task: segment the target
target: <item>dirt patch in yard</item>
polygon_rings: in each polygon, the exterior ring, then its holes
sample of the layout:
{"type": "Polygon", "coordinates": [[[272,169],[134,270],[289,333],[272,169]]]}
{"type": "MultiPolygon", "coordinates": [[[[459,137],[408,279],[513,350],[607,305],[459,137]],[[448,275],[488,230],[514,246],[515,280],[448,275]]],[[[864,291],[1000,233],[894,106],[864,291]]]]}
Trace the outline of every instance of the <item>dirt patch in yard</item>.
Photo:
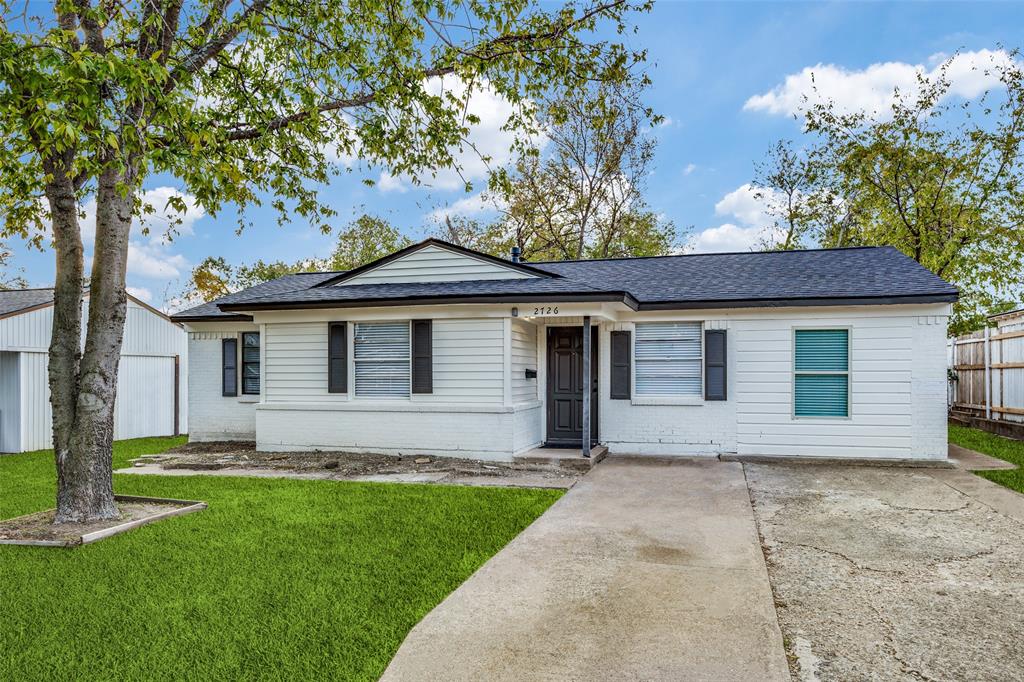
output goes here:
{"type": "Polygon", "coordinates": [[[1024,680],[1024,524],[945,484],[931,473],[907,469],[747,464],[745,470],[787,649],[798,680],[884,679],[889,680],[1024,680]]]}
{"type": "Polygon", "coordinates": [[[52,509],[0,521],[0,544],[15,544],[45,546],[75,546],[92,542],[165,518],[203,509],[207,505],[198,502],[127,496],[118,496],[117,502],[118,518],[90,522],[53,524],[56,510],[52,509]]]}
{"type": "Polygon", "coordinates": [[[255,443],[216,442],[212,443],[189,443],[156,455],[144,456],[133,461],[133,468],[122,473],[201,473],[231,475],[274,476],[338,480],[386,481],[421,483],[442,483],[466,485],[498,485],[534,487],[569,488],[581,473],[554,466],[498,462],[470,459],[417,455],[399,456],[349,452],[327,452],[321,451],[277,453],[256,451],[255,443]]]}

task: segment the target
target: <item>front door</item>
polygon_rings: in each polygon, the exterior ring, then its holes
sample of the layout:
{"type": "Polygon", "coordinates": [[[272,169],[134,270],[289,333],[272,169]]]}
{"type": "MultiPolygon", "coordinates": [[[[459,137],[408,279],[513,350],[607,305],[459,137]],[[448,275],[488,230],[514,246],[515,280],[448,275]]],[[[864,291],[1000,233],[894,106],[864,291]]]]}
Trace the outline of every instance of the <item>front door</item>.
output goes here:
{"type": "MultiPolygon", "coordinates": [[[[582,439],[583,391],[583,327],[548,327],[547,332],[547,439],[547,445],[579,447],[582,439]]],[[[598,402],[597,379],[598,375],[597,346],[597,328],[593,326],[591,344],[591,438],[593,443],[597,443],[597,413],[598,402]]]]}

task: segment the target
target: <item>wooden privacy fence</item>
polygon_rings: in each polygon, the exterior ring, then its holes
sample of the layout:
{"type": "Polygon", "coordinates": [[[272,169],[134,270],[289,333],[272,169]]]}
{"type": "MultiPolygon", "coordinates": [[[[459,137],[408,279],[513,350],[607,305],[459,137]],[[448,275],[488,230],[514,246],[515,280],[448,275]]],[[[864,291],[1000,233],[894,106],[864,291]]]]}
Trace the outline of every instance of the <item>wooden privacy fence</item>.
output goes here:
{"type": "Polygon", "coordinates": [[[998,326],[949,340],[947,344],[947,356],[949,369],[949,402],[952,410],[972,413],[989,419],[1024,423],[1024,310],[992,318],[998,326]]]}

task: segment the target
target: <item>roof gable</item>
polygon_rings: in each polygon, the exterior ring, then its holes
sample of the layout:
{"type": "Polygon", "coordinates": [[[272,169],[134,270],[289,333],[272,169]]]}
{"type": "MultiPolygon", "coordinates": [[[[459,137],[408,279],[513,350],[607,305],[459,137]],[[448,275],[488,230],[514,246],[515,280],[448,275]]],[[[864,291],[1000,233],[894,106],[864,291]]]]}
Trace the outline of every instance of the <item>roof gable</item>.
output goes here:
{"type": "Polygon", "coordinates": [[[375,284],[412,284],[421,283],[549,278],[558,276],[532,267],[502,259],[434,239],[429,239],[324,282],[317,286],[345,286],[375,284]]]}

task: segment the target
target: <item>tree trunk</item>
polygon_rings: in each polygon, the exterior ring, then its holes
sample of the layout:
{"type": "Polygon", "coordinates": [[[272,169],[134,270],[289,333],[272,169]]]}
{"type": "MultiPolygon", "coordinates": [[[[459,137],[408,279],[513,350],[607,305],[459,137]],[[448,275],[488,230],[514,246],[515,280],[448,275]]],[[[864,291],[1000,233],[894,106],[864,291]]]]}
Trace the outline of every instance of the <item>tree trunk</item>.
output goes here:
{"type": "Polygon", "coordinates": [[[68,197],[56,190],[50,199],[58,263],[53,334],[50,351],[50,380],[53,411],[54,439],[58,478],[56,523],[115,518],[118,514],[113,495],[112,474],[113,423],[118,369],[126,310],[125,277],[129,234],[133,205],[133,195],[124,196],[118,185],[123,176],[106,170],[99,178],[97,193],[96,235],[89,292],[89,312],[85,346],[80,358],[82,278],[82,248],[77,222],[77,205],[72,191],[70,213],[67,208],[68,197]]]}

